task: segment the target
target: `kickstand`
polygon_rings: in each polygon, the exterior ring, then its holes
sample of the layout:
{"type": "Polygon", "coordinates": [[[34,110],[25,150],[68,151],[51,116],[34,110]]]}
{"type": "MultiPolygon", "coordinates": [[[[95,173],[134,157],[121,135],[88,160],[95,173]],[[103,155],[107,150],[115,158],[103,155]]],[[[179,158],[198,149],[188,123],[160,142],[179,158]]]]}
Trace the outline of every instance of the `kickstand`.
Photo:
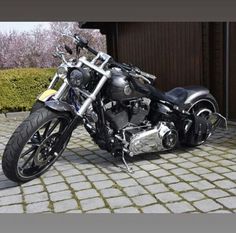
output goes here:
{"type": "Polygon", "coordinates": [[[125,168],[121,166],[119,166],[121,169],[127,171],[127,172],[133,174],[131,173],[135,173],[134,172],[133,168],[129,166],[127,162],[126,163],[125,154],[123,150],[122,153],[122,160],[125,166],[125,168]]]}

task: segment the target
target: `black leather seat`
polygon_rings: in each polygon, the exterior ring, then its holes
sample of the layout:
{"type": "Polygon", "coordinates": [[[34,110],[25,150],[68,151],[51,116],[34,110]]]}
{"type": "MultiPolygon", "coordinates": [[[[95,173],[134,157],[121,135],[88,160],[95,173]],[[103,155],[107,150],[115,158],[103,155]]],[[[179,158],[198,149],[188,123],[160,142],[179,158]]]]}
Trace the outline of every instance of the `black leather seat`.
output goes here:
{"type": "Polygon", "coordinates": [[[195,100],[200,97],[205,96],[209,94],[209,90],[207,88],[200,86],[191,86],[187,87],[183,87],[185,88],[179,87],[175,88],[167,92],[165,92],[165,95],[170,101],[171,102],[179,106],[191,103],[194,99],[195,100]]]}
{"type": "Polygon", "coordinates": [[[177,105],[182,105],[185,101],[187,99],[188,93],[186,89],[180,87],[176,87],[178,88],[175,88],[165,93],[166,97],[170,100],[169,101],[177,105]]]}

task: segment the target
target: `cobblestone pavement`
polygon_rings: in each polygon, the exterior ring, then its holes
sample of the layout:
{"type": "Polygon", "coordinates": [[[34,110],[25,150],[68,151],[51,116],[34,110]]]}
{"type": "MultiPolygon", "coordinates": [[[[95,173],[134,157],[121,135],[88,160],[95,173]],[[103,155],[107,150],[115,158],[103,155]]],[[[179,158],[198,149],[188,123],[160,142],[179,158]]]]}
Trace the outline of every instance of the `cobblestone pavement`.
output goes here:
{"type": "MultiPolygon", "coordinates": [[[[205,145],[195,148],[180,148],[168,153],[162,153],[136,157],[132,159],[134,174],[128,174],[120,169],[116,164],[122,164],[120,160],[115,159],[108,153],[99,149],[91,140],[88,134],[81,128],[76,129],[65,153],[46,174],[39,178],[20,186],[8,180],[0,169],[0,213],[10,213],[63,212],[72,213],[168,213],[197,213],[201,212],[208,213],[227,213],[236,212],[236,127],[230,126],[228,131],[218,130],[205,145]]],[[[0,117],[0,155],[2,155],[5,145],[13,131],[20,122],[0,117]]]]}

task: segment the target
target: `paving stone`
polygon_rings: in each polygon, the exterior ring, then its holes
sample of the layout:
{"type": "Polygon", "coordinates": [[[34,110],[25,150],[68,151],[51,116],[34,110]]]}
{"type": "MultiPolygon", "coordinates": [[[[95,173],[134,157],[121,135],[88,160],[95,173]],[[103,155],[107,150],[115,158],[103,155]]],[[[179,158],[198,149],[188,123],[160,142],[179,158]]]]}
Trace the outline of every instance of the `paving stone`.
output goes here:
{"type": "Polygon", "coordinates": [[[49,194],[51,202],[52,201],[59,201],[68,199],[72,198],[72,196],[71,191],[67,190],[66,191],[62,191],[51,193],[49,194]]]}
{"type": "Polygon", "coordinates": [[[209,190],[203,192],[208,196],[212,198],[217,198],[229,196],[230,195],[226,192],[220,189],[213,189],[209,190]]]}
{"type": "Polygon", "coordinates": [[[13,204],[17,204],[22,202],[23,200],[22,201],[22,196],[20,195],[12,195],[10,196],[1,197],[0,200],[0,206],[13,204]]]}
{"type": "Polygon", "coordinates": [[[147,165],[143,165],[139,166],[142,167],[140,168],[146,171],[150,171],[158,169],[158,166],[155,164],[145,164],[147,165]]]}
{"type": "Polygon", "coordinates": [[[236,196],[232,196],[234,197],[226,197],[218,199],[216,200],[219,202],[224,206],[227,208],[231,209],[235,209],[236,207],[236,196]]]}
{"type": "Polygon", "coordinates": [[[201,177],[194,174],[186,174],[188,175],[184,174],[186,175],[180,175],[179,177],[183,180],[187,182],[197,181],[201,179],[201,177]]]}
{"type": "Polygon", "coordinates": [[[178,164],[187,162],[187,160],[183,158],[179,157],[172,159],[169,160],[173,163],[178,164]]]}
{"type": "Polygon", "coordinates": [[[71,186],[74,190],[79,191],[84,189],[88,189],[92,187],[91,184],[92,183],[86,182],[79,182],[77,183],[72,183],[71,186]]]}
{"type": "Polygon", "coordinates": [[[153,194],[165,192],[167,192],[170,190],[163,184],[154,184],[152,185],[151,185],[144,187],[150,192],[153,194]]]}
{"type": "Polygon", "coordinates": [[[115,183],[110,180],[105,180],[107,181],[101,181],[95,182],[93,183],[96,188],[99,189],[103,189],[112,187],[114,184],[115,183]]]}
{"type": "Polygon", "coordinates": [[[182,193],[181,196],[188,201],[193,202],[191,201],[195,201],[203,199],[205,196],[200,192],[194,191],[190,191],[188,192],[182,193]]]}
{"type": "Polygon", "coordinates": [[[174,190],[178,192],[188,191],[189,190],[193,189],[191,186],[186,183],[182,182],[181,182],[174,184],[170,184],[169,187],[174,190]]]}
{"type": "Polygon", "coordinates": [[[176,213],[183,213],[195,211],[195,208],[187,202],[180,202],[176,203],[171,203],[166,205],[170,210],[171,212],[176,213]]]}
{"type": "Polygon", "coordinates": [[[214,185],[205,180],[199,180],[201,181],[192,182],[189,184],[195,187],[196,189],[201,190],[211,189],[215,187],[214,185]]]}
{"type": "Polygon", "coordinates": [[[149,194],[147,194],[138,196],[132,198],[133,202],[138,206],[145,206],[151,204],[158,202],[157,201],[154,197],[149,194]]]}
{"type": "Polygon", "coordinates": [[[164,177],[160,177],[160,179],[163,183],[168,184],[176,183],[180,181],[179,179],[174,176],[166,176],[164,177]]]}
{"type": "Polygon", "coordinates": [[[124,189],[123,191],[130,197],[136,196],[144,194],[148,193],[147,192],[143,187],[139,186],[134,186],[125,188],[124,189]]]}
{"type": "Polygon", "coordinates": [[[0,182],[0,191],[2,189],[6,189],[11,188],[16,186],[16,183],[9,180],[4,180],[0,182]]]}
{"type": "Polygon", "coordinates": [[[187,169],[194,168],[192,167],[197,167],[198,165],[194,163],[190,162],[183,162],[185,163],[180,163],[179,166],[187,169]]]}
{"type": "Polygon", "coordinates": [[[129,179],[125,179],[119,180],[116,181],[118,185],[122,187],[126,187],[138,185],[138,183],[134,180],[136,179],[130,178],[129,179]]]}
{"type": "Polygon", "coordinates": [[[226,210],[220,209],[222,210],[218,210],[209,212],[210,213],[221,213],[219,214],[228,213],[232,213],[232,211],[226,210]]]}
{"type": "Polygon", "coordinates": [[[172,192],[167,192],[165,193],[160,193],[155,195],[155,197],[159,200],[164,203],[173,202],[181,200],[181,198],[179,196],[172,192]]]}
{"type": "Polygon", "coordinates": [[[77,203],[74,199],[69,199],[71,200],[66,200],[60,201],[53,203],[55,213],[56,212],[65,212],[69,210],[76,209],[78,208],[78,204],[77,203]]]}
{"type": "Polygon", "coordinates": [[[40,202],[47,201],[48,199],[48,194],[45,192],[41,192],[43,193],[38,193],[26,195],[24,197],[26,202],[29,203],[40,202]]]}
{"type": "Polygon", "coordinates": [[[77,175],[79,176],[75,176],[67,177],[65,179],[66,181],[71,184],[71,183],[75,183],[79,182],[86,181],[86,180],[85,176],[81,175],[77,175]]]}
{"type": "Polygon", "coordinates": [[[100,198],[96,197],[97,198],[93,198],[80,201],[81,208],[85,211],[92,210],[92,209],[96,209],[104,207],[105,205],[104,201],[100,198]]]}
{"type": "Polygon", "coordinates": [[[219,164],[225,166],[235,165],[235,162],[234,162],[227,160],[224,159],[216,162],[219,164]]]}
{"type": "Polygon", "coordinates": [[[21,185],[21,187],[27,187],[35,185],[40,184],[42,183],[40,179],[35,179],[33,180],[28,182],[21,185]]]}
{"type": "Polygon", "coordinates": [[[236,172],[230,172],[228,173],[224,173],[224,177],[225,176],[230,179],[234,181],[236,181],[236,172]]]}
{"type": "Polygon", "coordinates": [[[46,185],[53,184],[61,182],[64,182],[64,179],[60,176],[56,176],[52,177],[44,178],[43,181],[46,185]]]}
{"type": "Polygon", "coordinates": [[[214,167],[210,169],[213,170],[213,171],[221,174],[226,173],[231,171],[227,168],[225,167],[214,167]]]}
{"type": "Polygon", "coordinates": [[[109,179],[106,175],[102,174],[96,174],[94,175],[88,176],[88,179],[93,182],[98,181],[108,180],[109,179]]]}
{"type": "Polygon", "coordinates": [[[175,168],[177,169],[172,169],[171,171],[173,174],[179,176],[177,175],[188,174],[189,172],[189,171],[185,169],[181,168],[175,168]]]}
{"type": "Polygon", "coordinates": [[[0,213],[22,213],[24,212],[23,207],[22,205],[8,205],[10,206],[6,206],[0,207],[0,213]]]}
{"type": "MultiPolygon", "coordinates": [[[[121,196],[122,194],[122,193],[119,189],[113,188],[106,188],[108,189],[103,189],[99,192],[101,192],[102,196],[106,198],[111,197],[121,196]]],[[[130,188],[125,188],[128,189],[130,188]]]]}
{"type": "Polygon", "coordinates": [[[191,168],[190,170],[197,175],[199,175],[206,174],[212,172],[210,170],[202,167],[197,167],[195,168],[191,168]]]}
{"type": "Polygon", "coordinates": [[[214,201],[215,200],[209,199],[204,199],[206,200],[202,200],[194,202],[193,205],[200,210],[205,213],[208,212],[219,209],[224,208],[219,204],[214,201]]]}
{"type": "Polygon", "coordinates": [[[77,210],[71,210],[65,212],[67,213],[82,213],[82,210],[75,209],[77,210]]]}
{"type": "Polygon", "coordinates": [[[154,205],[147,206],[142,208],[142,212],[145,213],[170,213],[170,211],[166,209],[167,208],[162,205],[158,204],[154,204],[154,205]]]}
{"type": "Polygon", "coordinates": [[[64,177],[68,177],[78,175],[82,174],[81,173],[79,170],[75,169],[71,169],[71,170],[62,171],[61,173],[64,177]]]}
{"type": "Polygon", "coordinates": [[[224,178],[224,177],[216,173],[207,173],[209,174],[204,174],[201,176],[210,181],[214,181],[219,180],[224,178]]]}
{"type": "Polygon", "coordinates": [[[89,168],[91,169],[83,170],[83,172],[86,176],[90,175],[99,174],[102,172],[97,168],[89,168]]]}
{"type": "Polygon", "coordinates": [[[146,171],[138,170],[140,171],[136,171],[133,173],[129,175],[136,179],[138,178],[147,177],[147,176],[150,177],[150,176],[146,171]]]}
{"type": "Polygon", "coordinates": [[[107,208],[103,208],[101,209],[97,209],[85,212],[88,213],[111,213],[111,210],[107,208]]]}
{"type": "Polygon", "coordinates": [[[137,181],[139,183],[142,185],[146,186],[147,185],[159,183],[159,182],[156,178],[149,176],[146,177],[138,178],[137,181]]]}
{"type": "Polygon", "coordinates": [[[219,187],[223,189],[228,189],[235,188],[236,186],[236,184],[233,182],[229,180],[222,180],[218,181],[215,181],[214,184],[215,184],[219,187]]]}
{"type": "Polygon", "coordinates": [[[28,194],[39,193],[44,191],[44,189],[43,185],[34,185],[36,186],[31,186],[23,188],[23,190],[24,194],[28,194]]]}
{"type": "Polygon", "coordinates": [[[167,171],[163,169],[160,169],[156,170],[149,172],[154,176],[158,178],[164,176],[170,175],[171,174],[167,171]]]}
{"type": "Polygon", "coordinates": [[[218,155],[210,155],[212,156],[208,156],[207,159],[214,162],[217,161],[222,160],[222,157],[218,155]]]}
{"type": "Polygon", "coordinates": [[[49,204],[49,202],[47,201],[45,202],[41,202],[30,204],[26,206],[26,213],[39,213],[50,211],[49,204]]]}
{"type": "Polygon", "coordinates": [[[14,195],[22,193],[21,192],[20,188],[18,187],[15,187],[7,189],[3,190],[0,190],[0,197],[14,195]]]}
{"type": "Polygon", "coordinates": [[[46,187],[49,193],[56,192],[64,190],[66,190],[70,187],[66,186],[68,185],[64,183],[57,183],[55,184],[47,185],[47,187],[46,187]]]}
{"type": "Polygon", "coordinates": [[[128,207],[124,208],[116,209],[113,211],[116,213],[140,213],[140,212],[137,208],[133,207],[128,207]]]}
{"type": "Polygon", "coordinates": [[[210,154],[204,151],[200,151],[202,150],[194,152],[193,153],[194,155],[202,157],[205,157],[209,155],[210,154]]]}
{"type": "Polygon", "coordinates": [[[128,206],[132,205],[132,202],[126,197],[125,196],[121,196],[121,197],[108,198],[107,201],[111,208],[116,209],[114,208],[119,208],[128,206]]]}
{"type": "Polygon", "coordinates": [[[164,163],[166,164],[160,164],[159,166],[164,169],[169,170],[176,168],[177,168],[177,166],[173,164],[169,163],[164,163]]]}
{"type": "Polygon", "coordinates": [[[88,190],[84,190],[77,192],[76,191],[76,195],[80,200],[90,198],[99,196],[99,193],[94,189],[86,189],[88,190]]]}

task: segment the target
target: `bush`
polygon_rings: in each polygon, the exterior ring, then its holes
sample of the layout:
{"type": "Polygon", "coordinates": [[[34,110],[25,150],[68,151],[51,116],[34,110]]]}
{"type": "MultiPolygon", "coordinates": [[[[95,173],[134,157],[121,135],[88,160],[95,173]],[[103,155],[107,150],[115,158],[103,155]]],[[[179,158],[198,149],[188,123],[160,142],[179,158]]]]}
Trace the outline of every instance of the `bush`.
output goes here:
{"type": "Polygon", "coordinates": [[[32,106],[35,101],[37,96],[47,88],[55,72],[54,68],[47,69],[41,68],[26,68],[22,69],[14,69],[0,70],[0,113],[14,111],[23,111],[30,110],[32,106]]]}

